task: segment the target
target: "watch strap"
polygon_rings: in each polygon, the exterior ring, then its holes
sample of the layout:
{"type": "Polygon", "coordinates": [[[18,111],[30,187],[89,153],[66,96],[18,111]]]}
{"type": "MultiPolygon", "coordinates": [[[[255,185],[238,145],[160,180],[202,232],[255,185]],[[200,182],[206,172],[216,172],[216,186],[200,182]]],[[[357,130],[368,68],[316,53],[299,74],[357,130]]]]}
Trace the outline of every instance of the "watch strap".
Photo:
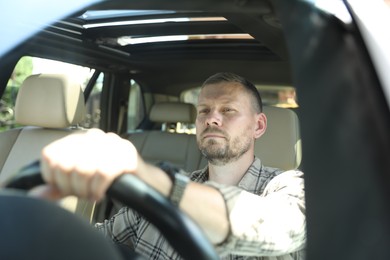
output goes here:
{"type": "Polygon", "coordinates": [[[183,196],[185,189],[187,185],[190,181],[190,178],[189,178],[183,174],[179,173],[182,171],[177,167],[175,166],[170,163],[164,161],[157,164],[157,166],[165,172],[171,180],[172,181],[172,185],[170,193],[168,198],[175,206],[179,206],[179,204],[183,196]]]}
{"type": "Polygon", "coordinates": [[[179,206],[181,200],[183,196],[185,190],[187,186],[190,181],[190,179],[186,176],[179,173],[176,173],[175,176],[175,180],[173,183],[173,184],[170,195],[169,194],[169,199],[175,206],[179,206]]]}

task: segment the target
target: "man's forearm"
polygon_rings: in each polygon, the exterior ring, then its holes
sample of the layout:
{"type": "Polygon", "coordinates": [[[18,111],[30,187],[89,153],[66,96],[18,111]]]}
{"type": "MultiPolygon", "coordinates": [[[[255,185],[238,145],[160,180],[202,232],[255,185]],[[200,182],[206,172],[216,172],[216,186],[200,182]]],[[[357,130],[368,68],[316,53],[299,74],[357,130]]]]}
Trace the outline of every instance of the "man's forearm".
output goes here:
{"type": "MultiPolygon", "coordinates": [[[[222,196],[219,191],[212,187],[194,182],[190,182],[187,186],[179,205],[181,209],[193,219],[202,229],[206,234],[212,243],[217,244],[222,242],[226,238],[229,231],[229,225],[225,203],[222,196]]],[[[147,164],[143,175],[138,175],[141,179],[167,197],[169,196],[173,184],[167,174],[157,167],[147,164]]]]}
{"type": "Polygon", "coordinates": [[[180,205],[180,208],[195,220],[202,228],[209,238],[212,243],[218,244],[224,241],[228,234],[230,229],[226,206],[223,198],[219,191],[212,187],[194,182],[191,182],[188,186],[184,194],[183,199],[180,205]]]}

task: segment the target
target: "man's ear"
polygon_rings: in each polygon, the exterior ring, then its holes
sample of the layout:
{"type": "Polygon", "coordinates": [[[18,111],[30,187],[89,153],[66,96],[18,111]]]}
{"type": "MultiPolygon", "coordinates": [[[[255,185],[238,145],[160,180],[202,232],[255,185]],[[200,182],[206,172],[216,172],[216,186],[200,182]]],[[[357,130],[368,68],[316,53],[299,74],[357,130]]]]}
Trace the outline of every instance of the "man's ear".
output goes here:
{"type": "Polygon", "coordinates": [[[265,114],[263,113],[261,113],[256,115],[256,126],[254,134],[254,138],[257,139],[262,136],[265,132],[267,127],[267,118],[265,114]]]}

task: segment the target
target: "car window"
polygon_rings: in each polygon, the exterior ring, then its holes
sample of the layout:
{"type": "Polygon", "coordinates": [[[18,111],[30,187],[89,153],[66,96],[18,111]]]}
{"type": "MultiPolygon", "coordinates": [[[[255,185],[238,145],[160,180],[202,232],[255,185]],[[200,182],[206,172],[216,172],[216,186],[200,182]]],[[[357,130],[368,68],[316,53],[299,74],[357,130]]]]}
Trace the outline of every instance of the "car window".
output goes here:
{"type": "Polygon", "coordinates": [[[137,129],[138,125],[139,126],[143,119],[145,115],[145,111],[144,100],[142,97],[142,92],[140,86],[136,81],[132,80],[130,82],[129,100],[128,105],[128,110],[127,129],[131,131],[137,129]]]}
{"type": "MultiPolygon", "coordinates": [[[[27,77],[34,74],[47,73],[59,73],[68,75],[78,81],[84,90],[95,70],[93,69],[72,64],[53,60],[27,56],[24,56],[18,61],[10,78],[8,81],[5,91],[1,99],[0,108],[0,131],[14,128],[19,126],[15,123],[14,112],[14,108],[17,94],[20,86],[27,77]]],[[[86,127],[94,127],[98,126],[100,117],[98,105],[96,102],[100,97],[102,77],[99,77],[91,94],[89,105],[87,102],[87,108],[88,110],[85,122],[82,126],[86,127]]]]}
{"type": "Polygon", "coordinates": [[[17,93],[20,86],[26,77],[32,74],[33,70],[33,59],[30,57],[22,57],[16,65],[12,74],[8,82],[4,93],[1,98],[0,105],[0,131],[1,131],[16,127],[14,120],[14,109],[17,93]]]}
{"type": "Polygon", "coordinates": [[[103,82],[104,74],[99,72],[99,77],[98,75],[97,79],[92,88],[92,90],[86,101],[86,116],[84,120],[81,125],[82,127],[87,128],[99,128],[100,124],[101,114],[101,95],[103,86],[103,82]]]}

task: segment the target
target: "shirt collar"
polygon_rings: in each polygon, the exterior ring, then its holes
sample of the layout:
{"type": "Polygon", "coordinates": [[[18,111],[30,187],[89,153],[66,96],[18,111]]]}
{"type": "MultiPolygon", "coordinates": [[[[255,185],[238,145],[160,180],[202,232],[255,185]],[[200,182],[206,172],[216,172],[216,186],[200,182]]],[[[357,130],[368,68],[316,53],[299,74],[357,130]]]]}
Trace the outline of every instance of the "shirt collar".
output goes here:
{"type": "Polygon", "coordinates": [[[257,189],[258,180],[261,173],[262,165],[261,160],[257,157],[255,157],[253,162],[246,172],[243,177],[240,181],[237,186],[243,189],[251,192],[255,192],[257,189]]]}
{"type": "MultiPolygon", "coordinates": [[[[255,157],[253,162],[246,172],[243,177],[240,181],[237,186],[248,191],[252,191],[253,192],[257,191],[260,187],[258,187],[259,182],[258,180],[261,174],[262,165],[261,160],[257,157],[255,157]]],[[[194,181],[200,182],[204,182],[208,180],[208,166],[207,166],[201,170],[194,172],[191,179],[194,181]]]]}

